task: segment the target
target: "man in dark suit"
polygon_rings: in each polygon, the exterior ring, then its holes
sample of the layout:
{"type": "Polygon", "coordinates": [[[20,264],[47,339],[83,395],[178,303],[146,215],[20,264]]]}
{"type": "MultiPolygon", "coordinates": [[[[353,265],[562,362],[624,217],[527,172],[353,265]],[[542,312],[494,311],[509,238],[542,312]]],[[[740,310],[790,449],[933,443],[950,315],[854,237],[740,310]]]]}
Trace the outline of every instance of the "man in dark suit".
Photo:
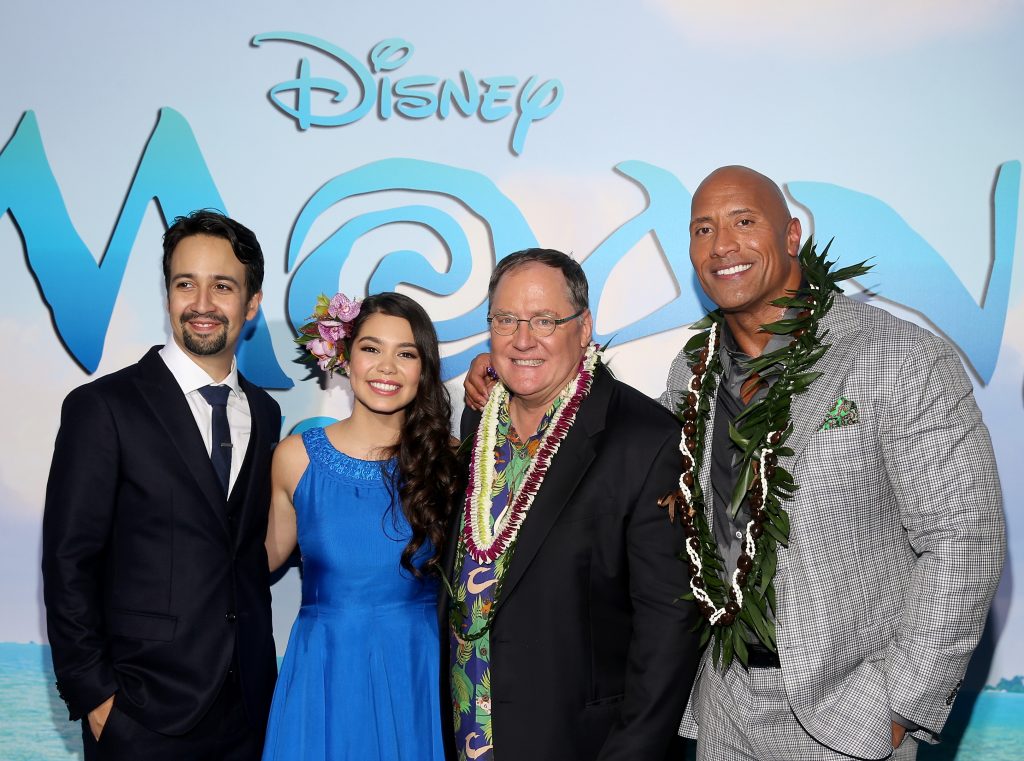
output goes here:
{"type": "Polygon", "coordinates": [[[82,719],[86,759],[207,760],[258,759],[276,671],[265,548],[271,451],[279,436],[280,406],[237,372],[233,353],[244,323],[256,316],[262,295],[263,256],[253,232],[223,215],[202,210],[175,221],[165,234],[163,264],[173,342],[152,349],[136,364],[73,390],[65,400],[48,483],[43,525],[43,576],[48,632],[59,690],[73,719],[82,719]]]}
{"type": "Polygon", "coordinates": [[[467,411],[462,430],[474,443],[467,502],[453,522],[446,563],[455,598],[448,602],[449,676],[455,753],[459,759],[518,761],[665,758],[689,692],[699,657],[693,604],[676,600],[686,582],[686,567],[677,559],[684,539],[658,506],[658,498],[677,485],[680,472],[679,423],[647,397],[614,379],[596,360],[585,276],[577,263],[558,251],[531,249],[508,256],[498,264],[489,286],[492,365],[500,378],[481,413],[467,411]]]}

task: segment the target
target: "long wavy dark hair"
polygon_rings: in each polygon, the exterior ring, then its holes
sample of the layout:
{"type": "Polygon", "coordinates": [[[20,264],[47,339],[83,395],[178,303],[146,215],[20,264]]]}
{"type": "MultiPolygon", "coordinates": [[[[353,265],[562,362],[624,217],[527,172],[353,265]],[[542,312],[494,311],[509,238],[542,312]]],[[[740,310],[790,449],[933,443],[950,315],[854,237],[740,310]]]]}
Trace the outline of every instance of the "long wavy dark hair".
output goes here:
{"type": "Polygon", "coordinates": [[[401,565],[419,579],[437,563],[442,554],[447,522],[453,507],[462,495],[463,483],[461,468],[452,449],[450,428],[451,406],[449,394],[441,379],[437,336],[432,322],[423,308],[409,297],[393,292],[385,292],[369,296],[363,300],[359,314],[353,322],[351,334],[346,347],[351,357],[351,343],[358,335],[365,320],[375,313],[404,318],[410,325],[422,366],[416,396],[405,411],[405,417],[397,444],[383,451],[382,456],[397,459],[397,467],[391,474],[392,495],[398,494],[404,514],[412,530],[412,536],[401,554],[401,565]],[[428,540],[434,552],[417,568],[412,560],[428,540]]]}

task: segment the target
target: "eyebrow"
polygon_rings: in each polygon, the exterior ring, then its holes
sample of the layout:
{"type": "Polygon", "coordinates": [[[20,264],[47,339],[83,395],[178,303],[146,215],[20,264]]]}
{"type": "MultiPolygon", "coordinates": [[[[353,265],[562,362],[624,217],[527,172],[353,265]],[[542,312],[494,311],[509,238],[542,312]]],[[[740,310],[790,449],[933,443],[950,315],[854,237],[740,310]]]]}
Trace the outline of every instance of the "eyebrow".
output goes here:
{"type": "MultiPolygon", "coordinates": [[[[533,313],[531,317],[542,316],[549,316],[553,317],[559,313],[557,309],[541,309],[533,313]]],[[[513,311],[499,309],[495,309],[491,311],[492,316],[496,316],[500,315],[507,316],[519,319],[517,314],[513,311]]],[[[520,318],[523,319],[531,319],[529,318],[520,318]]]]}
{"type": "MultiPolygon", "coordinates": [[[[754,209],[743,207],[745,208],[736,209],[732,210],[727,213],[727,217],[733,217],[748,214],[756,213],[754,209]]],[[[690,222],[691,225],[698,223],[709,222],[713,221],[711,216],[707,215],[692,218],[690,222]]]]}
{"type": "MultiPolygon", "coordinates": [[[[213,274],[212,279],[219,281],[226,281],[236,285],[240,285],[240,282],[235,278],[233,276],[220,274],[213,274]]],[[[194,273],[177,273],[172,276],[171,280],[176,281],[182,279],[196,280],[200,278],[194,273]]]]}
{"type": "MultiPolygon", "coordinates": [[[[383,345],[384,341],[374,336],[367,335],[359,337],[358,342],[368,341],[377,344],[383,345]]],[[[413,342],[402,342],[397,344],[397,348],[410,348],[417,349],[416,344],[413,342]]]]}

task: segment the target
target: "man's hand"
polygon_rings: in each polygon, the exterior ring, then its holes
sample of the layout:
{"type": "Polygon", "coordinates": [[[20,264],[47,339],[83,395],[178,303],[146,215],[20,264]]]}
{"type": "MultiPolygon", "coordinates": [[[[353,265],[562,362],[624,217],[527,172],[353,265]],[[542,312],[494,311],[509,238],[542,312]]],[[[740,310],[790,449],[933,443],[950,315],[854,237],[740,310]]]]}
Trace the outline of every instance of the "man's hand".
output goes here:
{"type": "Polygon", "coordinates": [[[899,748],[904,740],[907,729],[902,725],[892,720],[892,748],[899,748]]]}
{"type": "Polygon", "coordinates": [[[111,695],[109,698],[88,713],[88,720],[90,728],[95,739],[99,740],[109,716],[114,700],[115,695],[111,695]]]}
{"type": "Polygon", "coordinates": [[[488,398],[490,391],[495,382],[495,378],[487,372],[490,366],[490,354],[484,353],[474,358],[464,380],[465,405],[475,410],[481,410],[488,398]]]}

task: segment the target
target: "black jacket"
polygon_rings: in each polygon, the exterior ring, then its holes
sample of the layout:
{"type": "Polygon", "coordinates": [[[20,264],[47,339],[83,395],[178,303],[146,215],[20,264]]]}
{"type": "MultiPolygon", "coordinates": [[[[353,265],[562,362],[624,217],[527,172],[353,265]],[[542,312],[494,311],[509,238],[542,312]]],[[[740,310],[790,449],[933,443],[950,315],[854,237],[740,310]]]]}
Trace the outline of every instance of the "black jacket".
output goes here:
{"type": "Polygon", "coordinates": [[[64,403],[46,494],[42,565],[48,632],[59,689],[73,719],[82,717],[116,691],[116,707],[151,730],[173,735],[186,732],[198,722],[214,700],[236,653],[247,715],[255,727],[265,726],[276,673],[265,540],[269,500],[270,457],[280,431],[280,409],[267,393],[238,376],[251,411],[252,431],[242,468],[230,497],[226,501],[185,397],[154,346],[138,363],[73,390],[64,403]]]}
{"type": "MultiPolygon", "coordinates": [[[[677,486],[681,468],[678,422],[652,400],[600,370],[552,464],[522,527],[495,614],[491,635],[492,726],[495,755],[503,761],[664,759],[686,704],[699,659],[697,635],[693,631],[698,613],[692,603],[677,600],[688,588],[686,565],[677,557],[684,546],[681,524],[672,525],[657,499],[677,486]]],[[[452,571],[454,544],[463,517],[457,513],[452,522],[446,560],[449,575],[452,571]]],[[[480,415],[470,411],[463,417],[463,436],[474,434],[480,415]]],[[[442,691],[448,691],[448,631],[443,642],[442,691]]],[[[446,731],[451,739],[451,697],[444,696],[446,731]]]]}

